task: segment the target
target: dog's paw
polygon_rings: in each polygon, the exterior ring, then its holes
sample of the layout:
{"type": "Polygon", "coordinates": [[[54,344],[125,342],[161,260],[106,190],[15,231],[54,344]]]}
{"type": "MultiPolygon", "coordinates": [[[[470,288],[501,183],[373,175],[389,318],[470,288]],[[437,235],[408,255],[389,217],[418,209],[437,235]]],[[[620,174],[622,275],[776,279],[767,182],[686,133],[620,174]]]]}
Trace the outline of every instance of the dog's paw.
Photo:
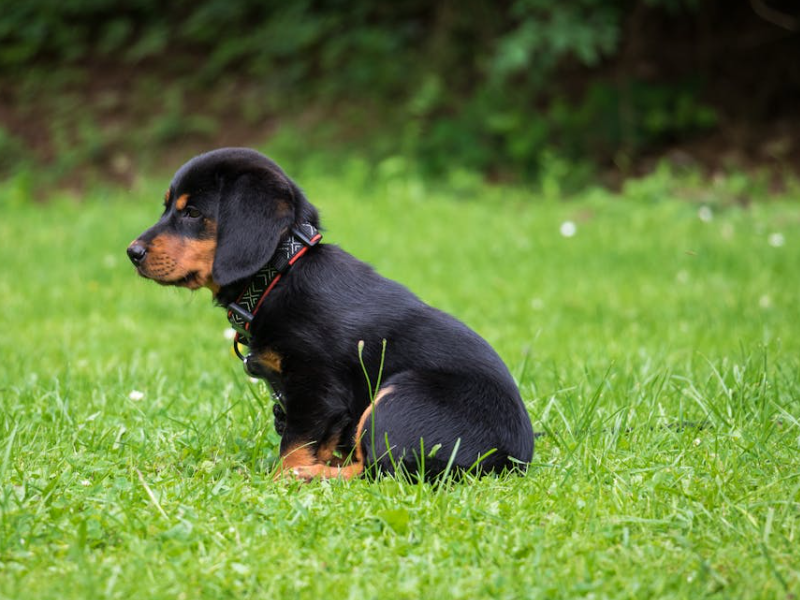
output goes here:
{"type": "Polygon", "coordinates": [[[309,482],[322,475],[319,468],[319,465],[306,465],[308,466],[280,467],[274,476],[274,481],[289,480],[296,480],[304,482],[309,482]]]}
{"type": "Polygon", "coordinates": [[[347,465],[342,467],[318,464],[312,465],[295,466],[287,470],[287,475],[301,481],[310,482],[316,479],[335,479],[348,480],[359,476],[363,471],[363,466],[359,463],[347,465]]]}
{"type": "Polygon", "coordinates": [[[323,476],[319,465],[312,465],[310,466],[293,467],[290,471],[291,476],[300,481],[309,482],[317,478],[323,476]]]}

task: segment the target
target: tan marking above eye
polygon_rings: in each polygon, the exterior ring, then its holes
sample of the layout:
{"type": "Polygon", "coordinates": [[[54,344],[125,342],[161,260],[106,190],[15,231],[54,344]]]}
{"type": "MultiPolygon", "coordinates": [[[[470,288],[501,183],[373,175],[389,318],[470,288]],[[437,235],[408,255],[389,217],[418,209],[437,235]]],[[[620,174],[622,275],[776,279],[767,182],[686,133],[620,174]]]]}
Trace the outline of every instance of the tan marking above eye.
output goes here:
{"type": "Polygon", "coordinates": [[[171,195],[171,189],[168,188],[165,192],[164,195],[164,204],[165,206],[168,205],[171,195]]]}
{"type": "Polygon", "coordinates": [[[183,194],[177,198],[175,202],[175,206],[176,210],[180,211],[184,210],[188,202],[189,194],[183,194]]]}

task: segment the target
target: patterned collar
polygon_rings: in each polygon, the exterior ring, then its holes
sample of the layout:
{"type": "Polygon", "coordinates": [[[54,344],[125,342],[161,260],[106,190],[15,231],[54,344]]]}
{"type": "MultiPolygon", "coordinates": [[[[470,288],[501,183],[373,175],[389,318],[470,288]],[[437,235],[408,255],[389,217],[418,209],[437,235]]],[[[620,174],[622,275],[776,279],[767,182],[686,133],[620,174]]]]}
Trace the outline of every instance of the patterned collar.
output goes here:
{"type": "Polygon", "coordinates": [[[273,256],[255,275],[244,290],[236,300],[228,305],[228,319],[236,334],[233,345],[238,356],[242,357],[238,349],[238,344],[249,345],[251,339],[250,326],[254,317],[264,300],[280,279],[298,259],[304,255],[309,248],[314,246],[321,240],[322,236],[316,228],[309,223],[305,223],[291,229],[291,234],[282,240],[273,256]]]}

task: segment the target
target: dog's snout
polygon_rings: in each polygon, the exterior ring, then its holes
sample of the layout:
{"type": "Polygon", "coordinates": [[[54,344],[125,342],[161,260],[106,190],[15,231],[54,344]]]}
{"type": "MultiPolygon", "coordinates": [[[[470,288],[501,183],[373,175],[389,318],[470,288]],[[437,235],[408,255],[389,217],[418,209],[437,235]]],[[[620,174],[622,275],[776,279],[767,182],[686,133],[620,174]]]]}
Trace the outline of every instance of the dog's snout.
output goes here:
{"type": "Polygon", "coordinates": [[[145,258],[146,254],[146,247],[142,243],[137,240],[130,244],[127,249],[127,253],[131,261],[135,266],[139,266],[145,258]]]}

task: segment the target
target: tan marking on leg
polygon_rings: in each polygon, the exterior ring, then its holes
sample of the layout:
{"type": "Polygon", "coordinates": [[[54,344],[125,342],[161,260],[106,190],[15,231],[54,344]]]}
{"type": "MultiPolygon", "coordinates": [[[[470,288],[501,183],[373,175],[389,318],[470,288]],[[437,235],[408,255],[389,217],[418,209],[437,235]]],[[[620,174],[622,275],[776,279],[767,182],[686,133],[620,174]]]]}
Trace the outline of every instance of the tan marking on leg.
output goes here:
{"type": "Polygon", "coordinates": [[[357,425],[354,438],[355,454],[355,462],[361,464],[363,471],[364,465],[364,460],[363,451],[361,445],[361,439],[366,432],[364,430],[366,422],[373,410],[380,400],[384,398],[388,394],[394,392],[394,386],[388,386],[381,389],[370,404],[362,414],[357,425]]]}
{"type": "Polygon", "coordinates": [[[277,480],[283,477],[292,476],[295,469],[314,466],[316,462],[311,442],[295,444],[281,453],[280,463],[274,477],[277,480]]]}
{"type": "Polygon", "coordinates": [[[295,445],[283,454],[279,470],[276,474],[276,479],[287,476],[309,481],[317,477],[326,478],[341,477],[345,479],[349,479],[361,473],[363,466],[359,464],[353,464],[341,467],[318,463],[318,456],[314,455],[312,443],[302,445],[295,445]]]}
{"type": "Polygon", "coordinates": [[[342,467],[323,465],[319,464],[308,467],[297,467],[292,469],[292,473],[296,478],[308,481],[318,478],[339,478],[347,480],[351,479],[361,474],[364,469],[363,463],[353,463],[342,467]]]}
{"type": "Polygon", "coordinates": [[[337,450],[340,440],[340,434],[337,434],[325,443],[319,445],[316,455],[319,463],[340,467],[344,464],[346,457],[337,454],[337,450]]]}
{"type": "Polygon", "coordinates": [[[281,460],[283,468],[291,468],[303,466],[310,466],[316,464],[316,458],[314,454],[311,441],[304,444],[298,444],[286,450],[281,456],[281,460]]]}
{"type": "Polygon", "coordinates": [[[351,479],[363,473],[365,466],[365,461],[360,441],[363,436],[366,422],[377,403],[388,394],[394,392],[394,386],[387,386],[379,391],[375,398],[362,414],[357,425],[354,440],[355,449],[353,461],[348,464],[324,464],[320,461],[331,462],[330,457],[335,458],[333,451],[338,443],[338,438],[333,438],[318,448],[315,455],[311,443],[294,445],[282,455],[281,465],[276,478],[288,475],[307,481],[317,478],[332,478],[351,479]]]}
{"type": "Polygon", "coordinates": [[[181,211],[185,208],[188,202],[189,198],[189,194],[183,194],[177,198],[175,202],[175,206],[176,210],[181,211]]]}

